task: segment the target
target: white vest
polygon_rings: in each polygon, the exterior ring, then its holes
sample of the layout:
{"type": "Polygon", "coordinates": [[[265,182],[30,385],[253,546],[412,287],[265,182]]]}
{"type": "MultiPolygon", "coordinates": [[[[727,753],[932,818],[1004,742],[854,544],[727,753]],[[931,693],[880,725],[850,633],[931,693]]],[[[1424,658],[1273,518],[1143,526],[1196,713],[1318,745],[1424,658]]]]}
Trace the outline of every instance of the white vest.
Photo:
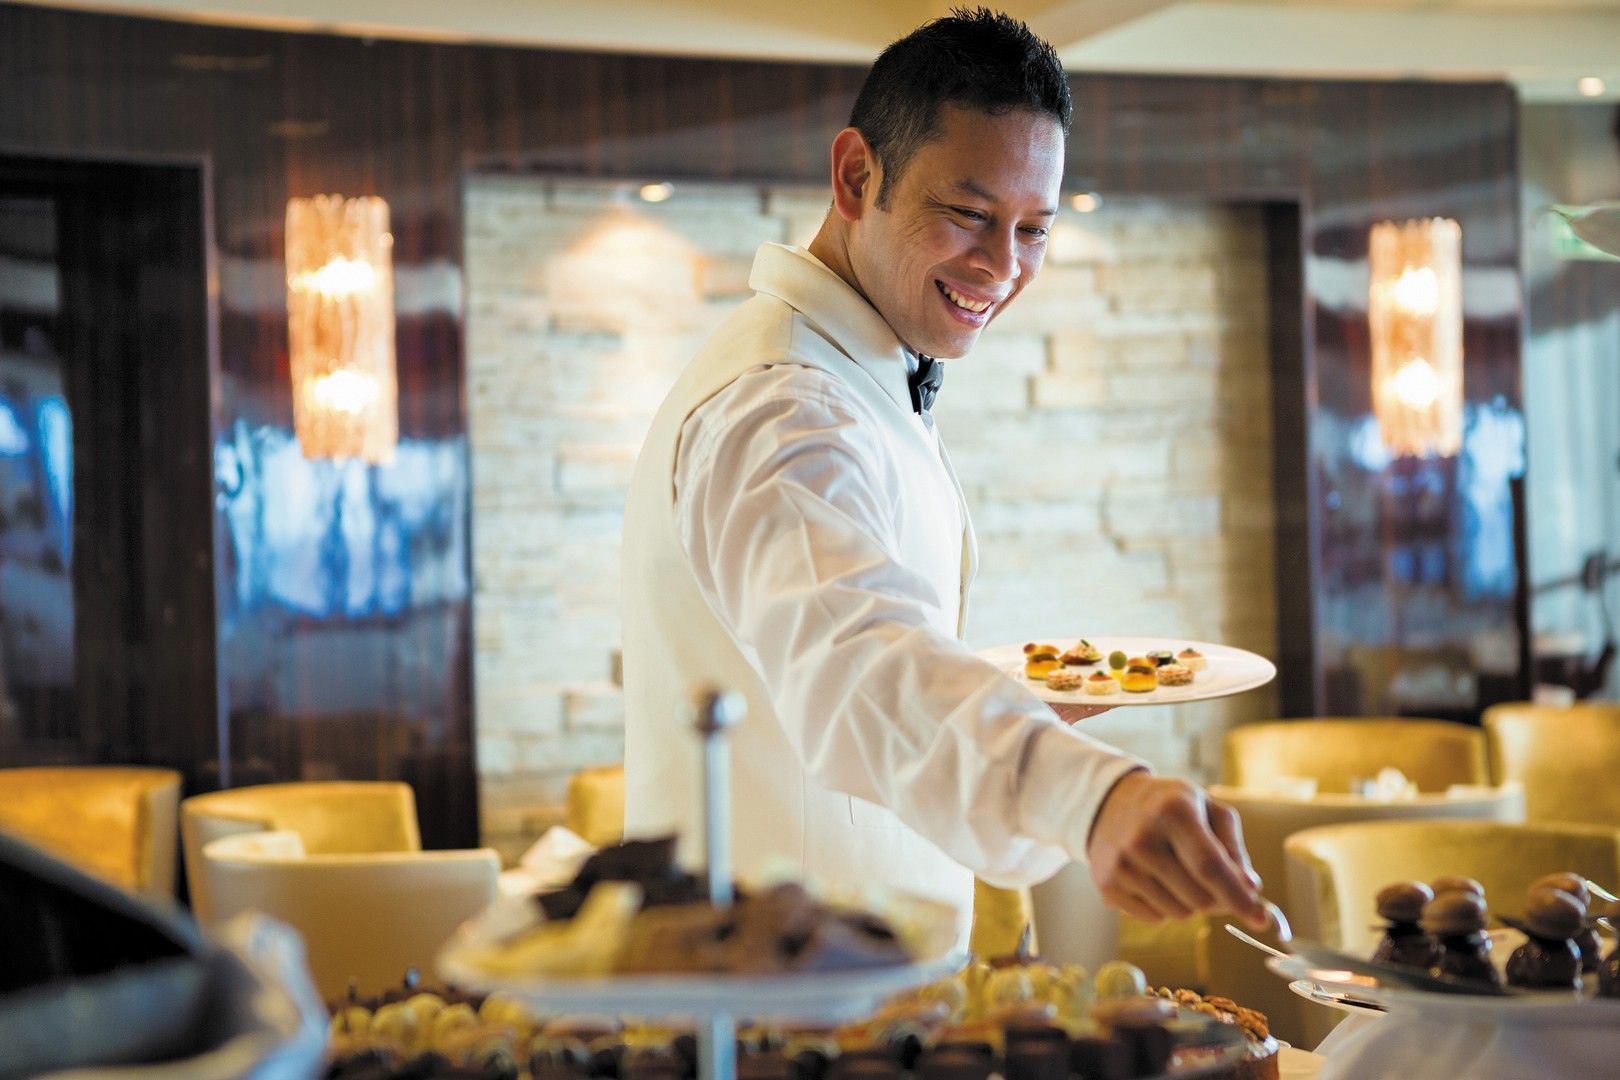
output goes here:
{"type": "Polygon", "coordinates": [[[960,547],[941,543],[927,506],[954,498],[968,522],[960,487],[929,428],[910,406],[904,353],[874,308],[809,254],[770,244],[760,249],[749,284],[757,293],[723,323],[680,376],[652,423],[636,465],[626,511],[623,554],[623,661],[626,713],[626,832],[630,837],[679,832],[686,861],[701,862],[703,831],[699,742],[689,723],[691,691],[703,685],[739,691],[747,697],[748,720],[731,734],[734,865],[742,878],[785,865],[810,880],[851,885],[876,884],[956,904],[965,927],[971,907],[973,875],[880,806],[822,787],[807,774],[774,715],[769,690],[702,597],[677,532],[674,514],[674,475],[681,429],[693,412],[744,373],[764,365],[793,364],[816,368],[843,380],[881,425],[884,447],[917,483],[897,497],[917,500],[905,518],[917,535],[900,537],[905,551],[918,553],[913,570],[927,572],[960,599],[943,631],[960,635],[977,556],[970,525],[964,529],[960,547]]]}

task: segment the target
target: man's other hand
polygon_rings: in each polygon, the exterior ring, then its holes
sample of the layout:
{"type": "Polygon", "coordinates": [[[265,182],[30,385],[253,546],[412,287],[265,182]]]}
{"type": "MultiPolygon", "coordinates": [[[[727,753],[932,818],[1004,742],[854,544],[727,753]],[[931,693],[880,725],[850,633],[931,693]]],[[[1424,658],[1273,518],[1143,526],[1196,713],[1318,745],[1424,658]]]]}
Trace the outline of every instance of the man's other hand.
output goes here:
{"type": "Polygon", "coordinates": [[[1208,797],[1201,788],[1181,780],[1134,771],[1117,782],[1106,797],[1094,823],[1088,845],[1090,868],[1104,900],[1128,914],[1151,921],[1185,918],[1197,913],[1230,912],[1258,929],[1265,925],[1266,917],[1258,897],[1259,878],[1254,874],[1243,842],[1238,816],[1232,809],[1208,797]]]}

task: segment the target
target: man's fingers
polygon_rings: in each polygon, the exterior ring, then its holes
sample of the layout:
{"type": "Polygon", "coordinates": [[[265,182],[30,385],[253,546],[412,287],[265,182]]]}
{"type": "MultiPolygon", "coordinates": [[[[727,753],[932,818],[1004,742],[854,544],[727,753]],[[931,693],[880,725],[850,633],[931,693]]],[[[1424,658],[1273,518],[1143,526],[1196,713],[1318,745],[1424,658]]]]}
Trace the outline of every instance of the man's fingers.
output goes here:
{"type": "Polygon", "coordinates": [[[1131,866],[1141,877],[1154,881],[1160,890],[1169,894],[1186,913],[1176,917],[1186,917],[1196,912],[1210,910],[1216,906],[1215,896],[1194,878],[1182,863],[1168,838],[1155,836],[1142,845],[1141,851],[1133,850],[1129,857],[1131,866]]]}
{"type": "Polygon", "coordinates": [[[1217,906],[1227,909],[1254,925],[1262,924],[1265,917],[1256,893],[1239,867],[1207,825],[1200,821],[1197,827],[1177,830],[1171,838],[1178,857],[1193,877],[1213,893],[1217,906]]]}
{"type": "Polygon", "coordinates": [[[1212,831],[1255,889],[1261,888],[1263,882],[1253,869],[1243,837],[1241,819],[1231,807],[1212,799],[1207,802],[1207,816],[1212,831]]]}

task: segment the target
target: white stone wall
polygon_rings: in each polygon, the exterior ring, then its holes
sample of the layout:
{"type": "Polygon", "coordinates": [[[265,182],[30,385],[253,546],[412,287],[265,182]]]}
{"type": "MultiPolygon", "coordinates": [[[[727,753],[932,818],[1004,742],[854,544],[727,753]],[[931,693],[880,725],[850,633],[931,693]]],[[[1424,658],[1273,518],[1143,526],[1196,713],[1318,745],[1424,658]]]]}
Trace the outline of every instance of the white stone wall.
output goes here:
{"type": "MultiPolygon", "coordinates": [[[[973,597],[970,644],[982,646],[1044,634],[1154,634],[1224,642],[1275,654],[1273,538],[1263,239],[1258,211],[1114,199],[1092,215],[1065,210],[1056,225],[1044,273],[987,333],[972,356],[951,362],[936,413],[975,514],[983,565],[973,597]]],[[[814,190],[681,186],[667,203],[645,204],[633,188],[481,177],[467,187],[469,427],[473,446],[476,730],[487,840],[511,849],[555,818],[569,772],[622,755],[622,707],[615,677],[619,535],[630,467],[660,397],[704,336],[744,297],[751,254],[762,241],[806,242],[818,227],[828,199],[814,190]]],[[[1219,734],[1233,721],[1275,714],[1275,697],[1262,692],[1181,710],[1128,707],[1087,722],[1087,729],[1171,770],[1209,780],[1219,766],[1219,734]]]]}

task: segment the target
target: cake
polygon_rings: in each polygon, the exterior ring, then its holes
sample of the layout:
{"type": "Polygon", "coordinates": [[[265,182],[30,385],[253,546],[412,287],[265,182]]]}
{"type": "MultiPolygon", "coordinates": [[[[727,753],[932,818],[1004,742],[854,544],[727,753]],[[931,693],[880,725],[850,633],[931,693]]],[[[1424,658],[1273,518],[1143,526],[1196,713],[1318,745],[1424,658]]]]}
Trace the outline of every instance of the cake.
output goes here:
{"type": "Polygon", "coordinates": [[[1047,675],[1062,666],[1057,645],[1029,643],[1022,648],[1025,658],[1025,676],[1032,681],[1044,681],[1047,675]]]}
{"type": "Polygon", "coordinates": [[[1095,671],[1085,678],[1083,689],[1087,695],[1100,696],[1112,694],[1118,687],[1118,683],[1114,677],[1101,671],[1095,671]]]}
{"type": "Polygon", "coordinates": [[[1071,692],[1080,690],[1085,680],[1085,676],[1078,672],[1069,671],[1059,668],[1048,673],[1045,678],[1046,686],[1053,691],[1071,692]]]}
{"type": "Polygon", "coordinates": [[[1158,686],[1157,667],[1144,658],[1132,658],[1128,662],[1124,672],[1119,679],[1122,690],[1132,693],[1143,693],[1155,690],[1158,686]]]}
{"type": "Polygon", "coordinates": [[[1194,672],[1204,670],[1208,667],[1208,659],[1201,653],[1188,646],[1176,654],[1176,661],[1194,672]]]}
{"type": "Polygon", "coordinates": [[[1171,662],[1159,666],[1155,671],[1156,680],[1159,685],[1170,687],[1177,687],[1190,685],[1194,679],[1194,671],[1178,663],[1171,662]]]}
{"type": "MultiPolygon", "coordinates": [[[[1190,990],[1160,987],[1156,995],[1182,1007],[1238,1027],[1247,1038],[1247,1055],[1240,1061],[1197,1074],[1209,1080],[1280,1080],[1280,1044],[1270,1033],[1267,1017],[1258,1011],[1240,1006],[1229,998],[1201,995],[1190,990]]],[[[1189,1053],[1182,1061],[1191,1066],[1196,1063],[1197,1056],[1189,1053]]]]}

